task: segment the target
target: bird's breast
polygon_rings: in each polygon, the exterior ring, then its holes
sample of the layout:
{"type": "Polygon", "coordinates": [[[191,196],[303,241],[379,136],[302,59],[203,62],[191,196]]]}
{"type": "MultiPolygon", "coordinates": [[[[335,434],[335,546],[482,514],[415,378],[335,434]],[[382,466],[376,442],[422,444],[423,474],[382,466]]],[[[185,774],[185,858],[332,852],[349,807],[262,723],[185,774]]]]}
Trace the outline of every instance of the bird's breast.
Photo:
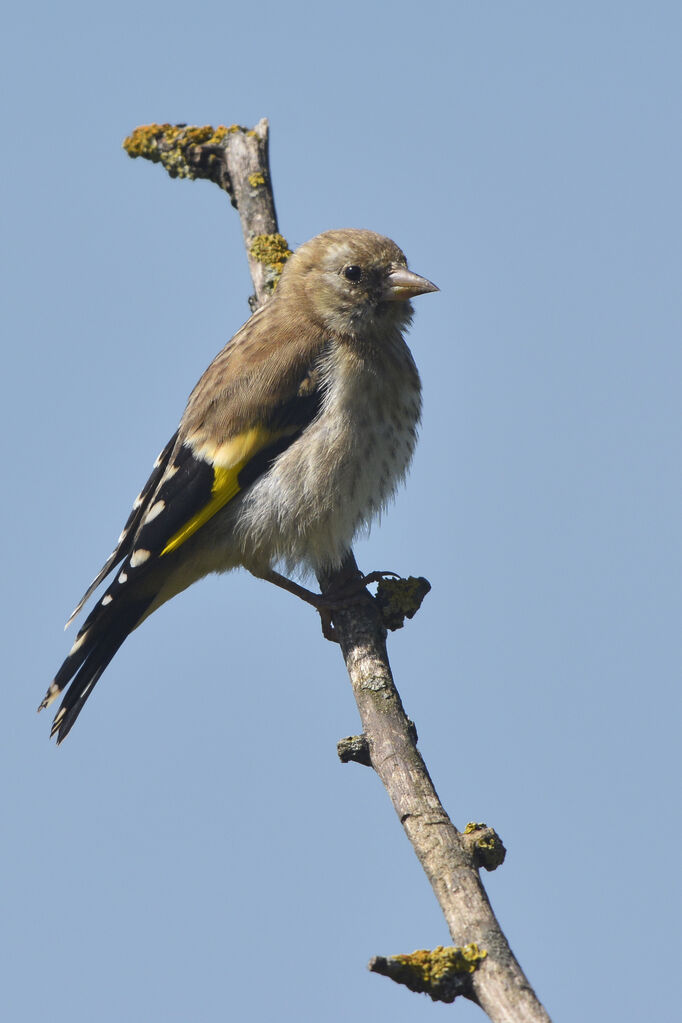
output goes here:
{"type": "Polygon", "coordinates": [[[370,358],[353,348],[336,345],[328,350],[320,366],[326,392],[319,416],[248,491],[241,502],[236,531],[246,561],[282,561],[289,567],[317,570],[338,565],[350,547],[356,533],[371,522],[388,502],[409,466],[414,448],[421,407],[419,378],[410,351],[399,336],[387,350],[370,358]]]}

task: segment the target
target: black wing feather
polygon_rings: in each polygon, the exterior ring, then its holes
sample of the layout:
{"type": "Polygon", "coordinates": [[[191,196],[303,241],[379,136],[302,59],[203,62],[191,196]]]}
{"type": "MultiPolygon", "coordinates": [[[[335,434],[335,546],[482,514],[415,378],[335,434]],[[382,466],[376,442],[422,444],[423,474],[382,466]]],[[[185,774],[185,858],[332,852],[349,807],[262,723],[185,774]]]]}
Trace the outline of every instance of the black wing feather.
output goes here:
{"type": "MultiPolygon", "coordinates": [[[[203,509],[211,496],[215,476],[212,464],[197,457],[188,443],[178,444],[177,432],[163,450],[125,525],[118,544],[76,608],[72,619],[109,572],[123,560],[121,569],[86,619],[69,654],[61,666],[40,709],[48,704],[68,685],[50,732],[61,743],[71,729],[97,681],[126,638],[145,615],[156,596],[153,578],[147,578],[147,572],[175,534],[203,509]],[[149,552],[149,556],[131,566],[139,552],[149,552]],[[148,515],[157,502],[163,502],[157,515],[148,515]],[[133,585],[146,578],[142,586],[133,585]]],[[[243,491],[265,472],[279,455],[297,440],[319,413],[324,394],[318,371],[313,365],[304,374],[296,393],[269,411],[265,425],[274,432],[283,428],[287,433],[253,456],[237,476],[238,487],[243,491]]]]}
{"type": "Polygon", "coordinates": [[[188,444],[182,444],[175,455],[167,476],[154,494],[153,502],[149,502],[149,508],[145,509],[146,513],[158,502],[163,502],[163,508],[158,516],[141,522],[134,537],[134,548],[147,550],[154,554],[160,554],[170,539],[196,514],[203,508],[210,499],[214,478],[213,466],[203,459],[196,457],[188,444]]]}
{"type": "Polygon", "coordinates": [[[141,522],[151,498],[166,469],[177,440],[177,430],[157,459],[153,470],[139,495],[136,499],[132,510],[125,524],[116,547],[86,591],[66,623],[67,628],[79,613],[87,601],[111,570],[130,553],[134,539],[136,530],[141,522]]]}

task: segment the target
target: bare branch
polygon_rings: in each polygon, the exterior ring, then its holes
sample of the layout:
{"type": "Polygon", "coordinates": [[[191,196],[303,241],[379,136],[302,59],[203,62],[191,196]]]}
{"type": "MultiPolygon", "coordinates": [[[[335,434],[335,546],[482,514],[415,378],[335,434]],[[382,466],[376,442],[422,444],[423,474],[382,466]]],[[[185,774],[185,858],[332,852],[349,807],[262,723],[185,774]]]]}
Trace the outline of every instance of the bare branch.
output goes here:
{"type": "MultiPolygon", "coordinates": [[[[393,681],[385,645],[386,627],[396,628],[415,613],[429,587],[427,580],[405,580],[398,583],[382,582],[378,601],[364,590],[365,597],[355,605],[333,613],[334,631],[341,647],[362,722],[363,734],[340,742],[340,758],[371,765],[379,775],[442,908],[456,947],[402,956],[376,957],[369,968],[447,1001],[461,993],[479,1004],[494,1023],[549,1023],[549,1019],[513,955],[495,917],[479,877],[478,868],[493,869],[504,860],[504,847],[493,829],[473,823],[461,834],[453,825],[440,802],[416,743],[416,730],[407,717],[393,681]]],[[[239,212],[255,291],[252,308],[268,300],[289,251],[278,230],[269,172],[267,120],[261,120],[255,129],[151,125],[136,129],[123,144],[129,154],[161,162],[172,176],[211,179],[227,192],[239,212]]],[[[322,591],[339,588],[350,579],[362,577],[351,554],[340,571],[319,579],[322,591]]]]}
{"type": "MultiPolygon", "coordinates": [[[[391,673],[385,645],[386,632],[377,607],[366,603],[334,613],[334,625],[347,667],[368,745],[371,763],[386,788],[398,816],[439,901],[456,947],[474,944],[487,955],[463,987],[495,1023],[526,1021],[548,1021],[549,1017],[537,999],[509,947],[489,903],[477,870],[480,853],[474,853],[476,843],[456,830],[442,806],[416,744],[391,673]]],[[[323,589],[329,585],[328,580],[322,580],[323,589]]]]}

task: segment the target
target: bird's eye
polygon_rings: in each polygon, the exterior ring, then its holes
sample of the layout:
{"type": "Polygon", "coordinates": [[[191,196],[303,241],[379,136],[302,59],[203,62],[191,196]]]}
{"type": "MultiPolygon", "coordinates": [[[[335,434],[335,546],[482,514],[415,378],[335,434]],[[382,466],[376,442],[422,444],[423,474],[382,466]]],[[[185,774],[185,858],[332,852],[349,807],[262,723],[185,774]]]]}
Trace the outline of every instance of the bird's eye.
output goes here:
{"type": "Polygon", "coordinates": [[[362,267],[355,265],[350,265],[344,268],[343,273],[346,279],[354,283],[360,281],[362,277],[362,267]]]}

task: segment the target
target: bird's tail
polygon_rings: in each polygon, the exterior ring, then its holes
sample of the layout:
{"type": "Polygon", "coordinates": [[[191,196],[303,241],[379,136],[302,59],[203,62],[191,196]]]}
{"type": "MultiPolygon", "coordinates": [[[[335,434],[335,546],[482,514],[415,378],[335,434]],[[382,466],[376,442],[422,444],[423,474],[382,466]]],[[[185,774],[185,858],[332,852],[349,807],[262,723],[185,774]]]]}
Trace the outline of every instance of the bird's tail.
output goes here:
{"type": "Polygon", "coordinates": [[[79,632],[69,653],[56,675],[39,707],[39,711],[49,706],[68,685],[67,690],[52,723],[51,736],[57,735],[57,744],[62,742],[73,726],[94,686],[124,641],[145,616],[154,598],[153,594],[130,594],[108,605],[97,604],[79,632]]]}

